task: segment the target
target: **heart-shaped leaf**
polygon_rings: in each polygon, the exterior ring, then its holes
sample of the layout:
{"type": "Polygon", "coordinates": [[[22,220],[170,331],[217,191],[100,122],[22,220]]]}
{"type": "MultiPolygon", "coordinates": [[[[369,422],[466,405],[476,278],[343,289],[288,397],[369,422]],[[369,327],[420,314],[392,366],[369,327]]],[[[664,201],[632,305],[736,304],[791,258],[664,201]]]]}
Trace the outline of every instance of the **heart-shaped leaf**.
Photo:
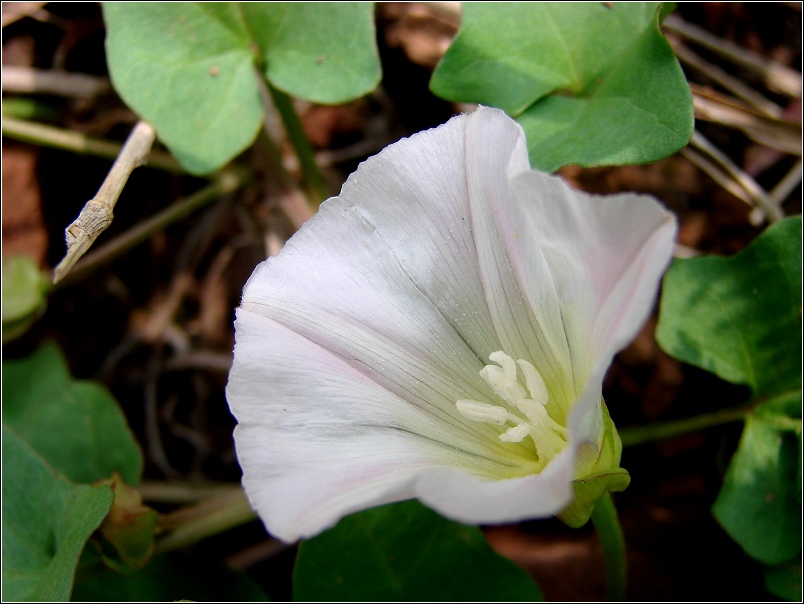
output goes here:
{"type": "Polygon", "coordinates": [[[129,106],[156,128],[160,138],[188,171],[203,175],[221,167],[253,142],[264,116],[259,78],[266,77],[274,86],[292,95],[319,103],[343,103],[370,92],[380,80],[380,66],[374,38],[373,5],[369,3],[163,3],[109,2],[103,4],[107,31],[107,54],[113,85],[129,106]]]}
{"type": "Polygon", "coordinates": [[[337,526],[301,544],[294,573],[294,600],[307,601],[541,601],[541,592],[526,572],[492,550],[479,529],[450,521],[413,500],[364,511],[342,519],[337,526]]]}
{"type": "Polygon", "coordinates": [[[3,398],[2,415],[4,424],[8,425],[58,472],[76,483],[90,483],[110,477],[114,471],[119,472],[128,484],[138,485],[142,469],[142,454],[121,410],[110,393],[101,384],[73,379],[58,348],[52,344],[47,344],[25,359],[3,362],[2,394],[3,398]]]}
{"type": "Polygon", "coordinates": [[[786,562],[801,550],[801,408],[802,400],[801,351],[802,339],[801,254],[802,220],[799,216],[787,219],[771,227],[742,252],[730,258],[704,257],[675,261],[665,277],[657,335],[660,346],[678,359],[710,371],[731,382],[748,385],[756,397],[757,405],[749,416],[738,448],[729,466],[723,486],[713,507],[713,513],[724,528],[750,555],[767,564],[776,565],[786,562]]]}
{"type": "Polygon", "coordinates": [[[658,28],[666,7],[659,3],[465,3],[461,29],[433,75],[430,86],[434,94],[453,101],[473,102],[498,107],[515,116],[526,132],[532,166],[551,171],[567,164],[598,165],[647,163],[667,156],[686,145],[693,132],[692,95],[674,54],[658,28]]]}
{"type": "Polygon", "coordinates": [[[113,498],[111,490],[105,486],[75,485],[53,471],[15,432],[4,425],[2,437],[3,465],[2,498],[2,596],[4,601],[66,601],[69,597],[78,560],[87,540],[108,513],[113,498]]]}

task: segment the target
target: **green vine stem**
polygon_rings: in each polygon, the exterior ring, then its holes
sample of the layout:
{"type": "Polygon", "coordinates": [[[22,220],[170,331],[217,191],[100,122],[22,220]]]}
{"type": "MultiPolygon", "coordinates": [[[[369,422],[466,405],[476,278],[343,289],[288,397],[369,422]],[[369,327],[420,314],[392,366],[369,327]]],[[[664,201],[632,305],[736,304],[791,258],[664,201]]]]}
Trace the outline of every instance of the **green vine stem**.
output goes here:
{"type": "MultiPolygon", "coordinates": [[[[88,137],[82,133],[10,117],[4,115],[2,122],[2,134],[14,139],[39,145],[113,160],[117,158],[124,144],[120,143],[88,137]]],[[[174,158],[165,152],[152,150],[145,165],[174,173],[187,173],[174,158]]]]}
{"type": "Polygon", "coordinates": [[[287,136],[293,147],[299,160],[304,180],[308,190],[316,207],[329,196],[327,184],[317,164],[314,152],[304,131],[300,120],[293,106],[291,98],[285,93],[279,90],[266,80],[266,84],[274,104],[281,117],[287,136]]]}
{"type": "Polygon", "coordinates": [[[624,447],[632,446],[700,431],[707,428],[740,421],[744,421],[751,411],[751,407],[738,407],[713,412],[689,418],[644,426],[625,428],[619,431],[621,442],[624,447]]]}
{"type": "Polygon", "coordinates": [[[619,521],[617,511],[612,500],[610,493],[605,493],[597,503],[592,513],[592,520],[602,547],[606,572],[607,596],[610,601],[623,601],[625,597],[627,577],[627,567],[625,541],[619,521]]]}
{"type": "Polygon", "coordinates": [[[229,492],[208,499],[198,504],[180,509],[160,517],[160,527],[168,533],[156,542],[156,553],[162,553],[186,547],[207,538],[256,520],[258,516],[251,508],[244,491],[238,487],[233,487],[229,492]]]}

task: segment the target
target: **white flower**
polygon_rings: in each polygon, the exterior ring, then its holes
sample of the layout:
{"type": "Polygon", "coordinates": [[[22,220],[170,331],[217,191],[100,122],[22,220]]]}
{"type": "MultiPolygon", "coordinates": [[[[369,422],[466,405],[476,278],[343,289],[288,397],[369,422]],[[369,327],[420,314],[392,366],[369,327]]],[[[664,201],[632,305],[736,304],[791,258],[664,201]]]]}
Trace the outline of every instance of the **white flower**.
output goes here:
{"type": "Polygon", "coordinates": [[[601,398],[602,380],[614,354],[634,337],[652,307],[659,280],[671,257],[676,220],[653,199],[633,194],[598,197],[573,191],[556,177],[530,170],[524,136],[518,125],[499,110],[483,108],[395,144],[359,166],[336,198],[328,200],[277,256],[259,265],[247,284],[237,313],[234,363],[227,388],[227,399],[239,423],[234,436],[247,496],[271,533],[287,542],[314,535],[346,515],[365,508],[415,497],[448,517],[468,523],[498,523],[560,514],[573,498],[573,481],[619,472],[620,443],[601,398]]]}

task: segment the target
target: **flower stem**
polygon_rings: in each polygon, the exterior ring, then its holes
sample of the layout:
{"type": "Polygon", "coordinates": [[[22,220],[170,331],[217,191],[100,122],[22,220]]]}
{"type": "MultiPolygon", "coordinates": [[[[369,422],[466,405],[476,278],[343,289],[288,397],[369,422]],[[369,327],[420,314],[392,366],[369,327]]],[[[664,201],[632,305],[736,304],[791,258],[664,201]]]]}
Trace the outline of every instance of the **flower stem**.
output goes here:
{"type": "Polygon", "coordinates": [[[592,520],[602,547],[606,571],[607,596],[610,601],[623,601],[625,596],[627,577],[627,567],[625,543],[616,508],[608,491],[597,503],[592,513],[592,520]]]}
{"type": "Polygon", "coordinates": [[[294,149],[299,160],[304,180],[308,190],[316,207],[322,201],[328,197],[328,189],[326,181],[321,173],[316,161],[313,149],[305,134],[300,120],[293,106],[292,101],[288,95],[274,87],[270,82],[266,80],[267,86],[274,104],[282,119],[286,134],[294,149]]]}
{"type": "Polygon", "coordinates": [[[750,407],[741,407],[716,411],[685,419],[660,423],[651,425],[626,428],[619,431],[620,438],[623,446],[627,447],[695,432],[711,427],[744,420],[750,412],[750,407]]]}

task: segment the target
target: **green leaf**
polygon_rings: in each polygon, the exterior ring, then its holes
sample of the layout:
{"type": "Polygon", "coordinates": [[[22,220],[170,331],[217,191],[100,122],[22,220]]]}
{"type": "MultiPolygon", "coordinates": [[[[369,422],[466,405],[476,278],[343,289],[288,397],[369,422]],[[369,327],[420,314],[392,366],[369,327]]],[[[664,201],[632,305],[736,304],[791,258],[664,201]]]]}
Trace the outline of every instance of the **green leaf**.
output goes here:
{"type": "Polygon", "coordinates": [[[337,526],[301,544],[294,573],[294,600],[301,601],[533,601],[542,599],[541,592],[526,572],[492,550],[479,529],[449,521],[414,500],[385,506],[354,514],[341,520],[337,526]]]}
{"type": "Polygon", "coordinates": [[[75,485],[53,472],[48,466],[15,432],[3,425],[2,542],[2,600],[66,601],[69,597],[78,559],[87,540],[106,515],[112,502],[112,491],[106,486],[75,485]]]}
{"type": "Polygon", "coordinates": [[[731,461],[721,490],[712,508],[713,514],[734,540],[738,542],[748,554],[766,564],[775,565],[788,561],[801,550],[801,508],[798,502],[798,492],[801,486],[796,484],[798,445],[794,435],[787,435],[760,417],[749,415],[737,451],[731,461]]]}
{"type": "Polygon", "coordinates": [[[2,308],[3,342],[9,341],[23,334],[44,311],[46,306],[46,295],[51,286],[49,278],[40,271],[34,259],[26,255],[20,255],[4,258],[2,262],[2,308]]]}
{"type": "Polygon", "coordinates": [[[526,133],[532,166],[552,172],[567,163],[585,166],[644,163],[661,159],[684,147],[693,133],[692,95],[674,54],[658,28],[664,5],[655,3],[513,3],[465,3],[461,29],[433,75],[430,86],[434,94],[453,101],[474,102],[501,108],[517,119],[526,133]]]}
{"type": "Polygon", "coordinates": [[[801,363],[801,216],[787,219],[769,228],[744,251],[730,258],[706,257],[675,261],[665,277],[657,335],[660,346],[678,359],[710,371],[731,382],[748,385],[760,402],[748,417],[740,443],[727,471],[723,486],[712,509],[714,515],[727,532],[754,558],[771,565],[784,563],[801,550],[801,404],[802,398],[801,363]]]}
{"type": "Polygon", "coordinates": [[[25,359],[2,362],[3,422],[12,428],[58,472],[76,483],[89,483],[110,477],[114,471],[119,472],[128,484],[138,484],[142,470],[142,454],[121,410],[112,396],[103,386],[92,382],[74,380],[70,375],[64,359],[55,344],[47,344],[25,359]]]}
{"type": "Polygon", "coordinates": [[[262,123],[264,111],[258,78],[265,76],[278,88],[294,96],[321,103],[343,103],[370,92],[379,82],[380,66],[374,38],[373,5],[369,3],[160,3],[104,2],[109,70],[115,87],[127,104],[155,127],[160,137],[186,169],[197,174],[209,173],[221,167],[252,143],[262,123]]]}
{"type": "Polygon", "coordinates": [[[251,602],[268,601],[268,597],[262,588],[245,574],[233,571],[225,566],[202,560],[170,555],[156,557],[142,570],[127,576],[122,575],[106,568],[93,552],[87,551],[82,561],[73,595],[76,601],[105,602],[122,601],[143,602],[208,601],[251,602]]]}
{"type": "Polygon", "coordinates": [[[676,358],[714,373],[726,381],[749,386],[755,395],[768,396],[801,389],[802,306],[801,301],[801,216],[786,219],[768,229],[747,248],[733,257],[703,257],[674,261],[664,279],[657,338],[662,348],[676,358]]]}
{"type": "Polygon", "coordinates": [[[802,601],[802,559],[800,554],[797,558],[785,564],[779,566],[767,568],[765,572],[765,585],[769,592],[780,598],[794,602],[798,602],[802,601]]]}

